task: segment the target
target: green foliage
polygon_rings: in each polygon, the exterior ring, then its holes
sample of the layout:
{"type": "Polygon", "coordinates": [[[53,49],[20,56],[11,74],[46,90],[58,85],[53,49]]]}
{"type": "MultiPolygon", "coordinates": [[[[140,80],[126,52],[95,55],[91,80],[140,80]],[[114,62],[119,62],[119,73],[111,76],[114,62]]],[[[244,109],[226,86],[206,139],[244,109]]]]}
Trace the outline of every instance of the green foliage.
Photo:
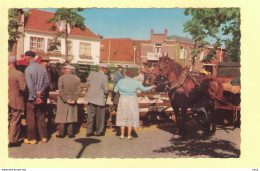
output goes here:
{"type": "MultiPolygon", "coordinates": [[[[81,82],[86,82],[88,77],[90,73],[90,72],[97,71],[98,71],[99,66],[97,65],[85,65],[73,64],[71,65],[75,67],[76,75],[80,78],[81,82]]],[[[117,71],[118,67],[109,67],[106,74],[108,76],[110,84],[111,83],[113,83],[113,80],[111,78],[111,74],[113,74],[117,71]]],[[[130,68],[133,69],[135,72],[136,77],[138,73],[137,72],[138,69],[136,67],[130,68]]],[[[122,72],[123,72],[123,75],[126,69],[125,67],[122,72]]]]}
{"type": "Polygon", "coordinates": [[[61,46],[61,44],[57,39],[56,37],[53,42],[52,40],[50,43],[50,48],[49,46],[48,51],[51,51],[58,50],[57,46],[61,46]]]}
{"type": "Polygon", "coordinates": [[[19,15],[26,14],[30,14],[29,12],[25,12],[23,9],[11,8],[10,8],[8,12],[8,21],[9,19],[8,28],[9,37],[8,42],[8,50],[11,51],[14,44],[15,43],[17,43],[17,40],[22,37],[25,37],[25,34],[17,30],[21,26],[23,26],[23,21],[22,23],[19,19],[19,15]]]}
{"type": "Polygon", "coordinates": [[[194,47],[191,53],[191,57],[194,59],[201,51],[201,48],[205,46],[205,45],[209,45],[209,42],[205,41],[206,38],[211,37],[217,39],[216,48],[213,48],[211,52],[206,56],[205,62],[210,62],[214,58],[214,54],[216,50],[217,46],[221,45],[222,42],[225,43],[227,51],[226,56],[232,61],[240,61],[240,39],[241,35],[240,28],[240,9],[236,8],[190,8],[185,10],[184,15],[191,15],[192,19],[184,23],[184,31],[190,34],[195,41],[194,47]],[[221,30],[224,35],[232,35],[232,40],[221,40],[217,35],[221,30]]]}
{"type": "Polygon", "coordinates": [[[220,42],[218,40],[215,45],[207,55],[207,56],[202,59],[202,62],[206,63],[210,63],[211,61],[212,60],[217,58],[216,55],[216,51],[219,46],[220,46],[220,42]]]}
{"type": "Polygon", "coordinates": [[[227,53],[226,51],[226,56],[228,57],[229,61],[233,62],[237,62],[240,61],[240,57],[241,53],[240,48],[239,50],[236,48],[240,47],[240,39],[238,40],[233,40],[233,41],[229,39],[228,39],[226,40],[225,41],[226,49],[228,49],[227,53]]]}
{"type": "Polygon", "coordinates": [[[86,82],[86,80],[90,72],[90,66],[88,65],[83,65],[73,64],[71,65],[75,67],[75,69],[76,75],[80,78],[81,82],[86,82]]]}
{"type": "Polygon", "coordinates": [[[61,8],[57,10],[54,17],[45,22],[50,23],[55,23],[59,21],[64,21],[69,24],[72,28],[76,27],[81,29],[83,32],[85,29],[85,18],[79,15],[78,12],[80,12],[84,10],[80,8],[75,9],[73,8],[61,8]]]}
{"type": "MultiPolygon", "coordinates": [[[[77,27],[75,28],[80,28],[80,30],[84,31],[85,29],[85,18],[78,14],[78,12],[80,12],[84,10],[80,8],[61,8],[57,10],[54,17],[50,18],[46,23],[53,23],[52,27],[49,29],[55,31],[56,29],[56,23],[60,21],[66,22],[65,23],[65,28],[66,26],[65,32],[62,31],[56,34],[56,38],[64,36],[65,38],[66,54],[66,60],[68,57],[68,46],[67,39],[69,35],[68,30],[68,23],[71,28],[77,27]]],[[[56,45],[58,44],[54,44],[54,46],[56,45]]]]}

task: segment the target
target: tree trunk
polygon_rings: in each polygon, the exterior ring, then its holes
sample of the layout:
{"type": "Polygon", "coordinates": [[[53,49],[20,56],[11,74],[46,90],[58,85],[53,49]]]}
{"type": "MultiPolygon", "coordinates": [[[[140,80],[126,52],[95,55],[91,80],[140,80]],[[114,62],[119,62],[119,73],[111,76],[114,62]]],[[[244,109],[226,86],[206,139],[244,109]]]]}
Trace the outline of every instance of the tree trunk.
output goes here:
{"type": "Polygon", "coordinates": [[[67,23],[66,24],[65,29],[66,27],[65,32],[65,53],[66,59],[68,62],[68,46],[67,42],[68,36],[67,23]]]}
{"type": "Polygon", "coordinates": [[[9,55],[16,56],[17,52],[17,43],[13,42],[9,42],[9,48],[10,48],[12,49],[8,49],[8,51],[9,55]]]}
{"type": "MultiPolygon", "coordinates": [[[[194,57],[192,57],[192,72],[194,72],[195,60],[196,56],[194,57]]],[[[196,45],[194,45],[194,49],[196,49],[196,45]]]]}

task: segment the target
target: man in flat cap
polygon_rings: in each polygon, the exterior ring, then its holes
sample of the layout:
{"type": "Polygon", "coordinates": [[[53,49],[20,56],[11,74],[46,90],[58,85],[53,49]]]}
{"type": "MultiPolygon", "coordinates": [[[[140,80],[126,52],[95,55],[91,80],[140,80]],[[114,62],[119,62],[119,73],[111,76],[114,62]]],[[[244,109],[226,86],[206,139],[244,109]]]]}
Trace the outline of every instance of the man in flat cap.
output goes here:
{"type": "Polygon", "coordinates": [[[50,69],[49,64],[51,60],[48,56],[43,56],[41,59],[41,65],[46,69],[48,76],[50,84],[49,88],[47,93],[49,93],[49,90],[51,90],[55,87],[54,86],[52,82],[52,81],[51,77],[52,79],[51,74],[51,67],[50,69]]]}
{"type": "Polygon", "coordinates": [[[37,143],[36,136],[36,126],[37,126],[41,140],[43,143],[47,142],[47,130],[44,115],[44,109],[46,105],[47,100],[46,89],[47,89],[49,85],[49,81],[46,69],[35,61],[35,53],[32,51],[28,51],[24,54],[26,59],[29,64],[27,68],[25,70],[25,75],[26,83],[28,88],[29,94],[28,100],[26,104],[27,110],[27,114],[26,118],[27,124],[27,138],[23,141],[27,144],[35,144],[37,143]]]}
{"type": "Polygon", "coordinates": [[[8,120],[9,122],[8,129],[9,147],[21,146],[18,142],[18,140],[21,128],[21,114],[24,110],[25,109],[24,104],[24,92],[26,88],[26,83],[24,74],[20,71],[16,70],[15,65],[16,61],[16,57],[14,56],[9,56],[8,59],[8,67],[9,65],[8,72],[8,87],[9,85],[8,94],[8,120]]]}
{"type": "Polygon", "coordinates": [[[41,59],[41,64],[44,68],[48,68],[49,64],[49,62],[52,60],[47,56],[42,56],[41,59]]]}
{"type": "Polygon", "coordinates": [[[62,74],[61,75],[62,71],[62,64],[59,62],[55,64],[57,66],[53,68],[53,72],[54,76],[52,80],[53,80],[54,84],[54,90],[57,90],[58,88],[58,80],[59,78],[62,74]]]}
{"type": "MultiPolygon", "coordinates": [[[[123,66],[119,65],[118,64],[118,69],[114,74],[114,80],[113,85],[115,88],[119,80],[124,78],[124,76],[122,72],[123,70],[123,66]]],[[[116,112],[117,108],[117,107],[119,99],[119,92],[115,93],[114,91],[113,94],[113,98],[112,96],[113,102],[113,110],[115,110],[116,112]]]]}
{"type": "MultiPolygon", "coordinates": [[[[49,87],[46,89],[45,90],[44,94],[46,94],[46,98],[49,98],[49,92],[55,89],[55,84],[54,80],[55,78],[55,74],[51,66],[49,66],[49,62],[52,60],[47,56],[43,56],[40,58],[41,64],[45,69],[46,69],[49,81],[49,87]]],[[[52,116],[52,112],[53,108],[49,107],[48,108],[47,104],[44,110],[48,120],[47,125],[47,131],[51,130],[52,129],[52,125],[53,121],[52,123],[54,117],[52,116]]]]}
{"type": "Polygon", "coordinates": [[[114,87],[115,87],[119,80],[125,77],[124,76],[122,73],[123,69],[123,66],[119,65],[118,64],[118,69],[114,74],[114,82],[113,83],[114,87]]]}
{"type": "Polygon", "coordinates": [[[75,136],[73,132],[73,123],[77,122],[78,121],[77,114],[77,100],[79,97],[81,91],[80,82],[80,78],[73,74],[71,73],[75,70],[73,66],[69,65],[63,66],[64,74],[59,78],[58,82],[58,86],[59,96],[57,104],[57,112],[55,120],[56,123],[59,123],[59,134],[55,136],[58,138],[62,138],[66,137],[65,130],[67,126],[67,133],[70,139],[71,138],[75,137],[75,136]]]}
{"type": "Polygon", "coordinates": [[[85,99],[88,103],[87,112],[88,119],[87,117],[87,137],[92,136],[94,135],[94,131],[93,127],[95,116],[96,118],[96,136],[102,136],[104,135],[105,115],[105,107],[108,94],[109,87],[108,86],[108,78],[106,74],[107,73],[108,65],[106,64],[101,63],[99,66],[99,71],[97,72],[91,72],[88,78],[87,79],[86,88],[87,86],[87,93],[85,99]]]}

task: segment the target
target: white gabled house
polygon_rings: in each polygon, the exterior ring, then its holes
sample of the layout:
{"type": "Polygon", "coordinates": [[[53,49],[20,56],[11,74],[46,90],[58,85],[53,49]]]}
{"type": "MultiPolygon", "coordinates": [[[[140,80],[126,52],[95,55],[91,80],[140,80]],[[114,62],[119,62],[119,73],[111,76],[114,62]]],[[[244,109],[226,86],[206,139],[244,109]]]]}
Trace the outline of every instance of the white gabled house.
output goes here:
{"type": "MultiPolygon", "coordinates": [[[[56,24],[56,31],[51,31],[50,29],[53,24],[51,23],[46,23],[50,18],[54,16],[54,13],[47,12],[34,9],[28,11],[32,14],[25,18],[25,25],[24,30],[25,36],[23,43],[23,53],[29,50],[36,52],[37,56],[45,56],[43,55],[49,56],[52,61],[50,62],[63,62],[66,60],[65,55],[65,38],[58,38],[59,43],[60,41],[61,46],[57,46],[59,50],[49,51],[50,43],[54,40],[56,32],[57,34],[60,25],[56,24]]],[[[72,63],[79,64],[95,65],[99,64],[100,56],[100,38],[96,35],[90,30],[86,26],[84,32],[79,29],[74,27],[75,28],[70,28],[70,33],[68,39],[69,43],[68,50],[69,57],[68,58],[72,63]]]]}

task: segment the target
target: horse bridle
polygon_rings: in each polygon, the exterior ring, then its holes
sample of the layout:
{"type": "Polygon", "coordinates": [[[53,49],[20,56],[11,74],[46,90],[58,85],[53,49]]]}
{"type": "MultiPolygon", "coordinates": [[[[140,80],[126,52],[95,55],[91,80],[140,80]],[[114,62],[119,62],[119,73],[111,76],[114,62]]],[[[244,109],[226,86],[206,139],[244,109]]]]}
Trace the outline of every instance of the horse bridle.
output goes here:
{"type": "MultiPolygon", "coordinates": [[[[188,91],[183,85],[185,82],[187,78],[187,75],[183,81],[182,79],[182,83],[178,83],[179,79],[174,80],[165,82],[165,85],[168,85],[168,92],[169,90],[171,91],[175,91],[179,88],[182,87],[186,94],[187,95],[189,95],[189,92],[188,91]],[[174,84],[178,84],[178,85],[171,89],[170,86],[175,80],[177,82],[174,84]]],[[[159,74],[162,80],[163,79],[167,79],[168,74],[170,73],[169,70],[169,66],[166,65],[165,68],[166,72],[168,70],[165,75],[161,75],[161,73],[158,74],[154,72],[150,73],[156,76],[156,79],[158,79],[159,74]]],[[[160,65],[159,67],[159,72],[160,70],[160,65]]]]}

